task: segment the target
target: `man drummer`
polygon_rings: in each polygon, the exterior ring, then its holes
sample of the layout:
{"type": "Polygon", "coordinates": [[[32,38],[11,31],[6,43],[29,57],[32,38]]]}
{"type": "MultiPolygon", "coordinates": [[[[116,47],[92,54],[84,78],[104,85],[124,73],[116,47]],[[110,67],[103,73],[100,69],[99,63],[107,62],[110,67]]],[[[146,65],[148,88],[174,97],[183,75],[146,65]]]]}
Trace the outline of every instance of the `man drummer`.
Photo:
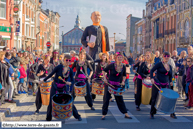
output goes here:
{"type": "MultiPolygon", "coordinates": [[[[47,121],[51,121],[52,119],[52,98],[56,93],[56,91],[62,90],[63,92],[68,93],[70,92],[68,91],[67,90],[67,86],[69,87],[70,85],[74,85],[73,70],[69,67],[71,60],[71,56],[67,54],[64,57],[64,59],[63,64],[61,64],[56,67],[55,68],[43,81],[45,82],[55,74],[54,81],[52,84],[50,95],[50,100],[49,105],[47,109],[47,115],[46,119],[47,121]],[[68,81],[68,79],[69,77],[71,82],[68,81]],[[63,79],[59,79],[60,76],[63,79]]],[[[73,116],[80,121],[82,120],[81,116],[79,115],[77,110],[74,104],[73,105],[73,116]]]]}

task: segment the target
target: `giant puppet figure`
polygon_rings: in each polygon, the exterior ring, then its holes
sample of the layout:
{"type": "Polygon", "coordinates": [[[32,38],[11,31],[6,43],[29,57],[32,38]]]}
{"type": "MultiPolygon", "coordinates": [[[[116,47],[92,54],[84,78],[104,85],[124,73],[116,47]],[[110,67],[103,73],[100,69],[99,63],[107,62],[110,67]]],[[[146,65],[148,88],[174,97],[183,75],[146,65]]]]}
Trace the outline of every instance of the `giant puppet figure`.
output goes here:
{"type": "Polygon", "coordinates": [[[109,42],[108,29],[100,24],[101,19],[101,15],[100,12],[96,11],[91,14],[91,19],[93,23],[94,24],[85,28],[87,29],[85,29],[81,39],[81,42],[85,47],[89,46],[89,54],[93,59],[94,60],[99,58],[98,54],[101,52],[106,53],[108,50],[109,52],[109,42]]]}

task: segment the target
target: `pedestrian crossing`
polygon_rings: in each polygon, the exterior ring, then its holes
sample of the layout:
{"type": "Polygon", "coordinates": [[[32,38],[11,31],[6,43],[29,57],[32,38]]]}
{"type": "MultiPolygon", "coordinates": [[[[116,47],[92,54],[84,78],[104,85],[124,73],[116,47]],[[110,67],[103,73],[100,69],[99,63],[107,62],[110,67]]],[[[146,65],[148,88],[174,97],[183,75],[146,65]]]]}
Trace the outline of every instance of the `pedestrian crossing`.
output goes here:
{"type": "MultiPolygon", "coordinates": [[[[161,112],[157,111],[157,114],[155,114],[161,116],[170,122],[192,122],[192,121],[184,117],[177,113],[175,113],[177,117],[177,119],[174,119],[170,117],[170,114],[165,114],[161,112]]],[[[146,107],[150,109],[152,107],[150,105],[146,105],[146,107]]]]}
{"type": "Polygon", "coordinates": [[[125,115],[120,112],[117,106],[110,106],[109,109],[114,117],[118,123],[139,123],[139,119],[138,121],[134,115],[132,115],[128,110],[127,112],[130,117],[131,117],[133,118],[129,120],[124,118],[125,115]]]}
{"type": "Polygon", "coordinates": [[[76,108],[77,108],[80,115],[81,115],[82,121],[77,121],[77,119],[76,119],[72,116],[70,119],[65,121],[65,124],[86,124],[87,122],[86,115],[85,111],[84,106],[76,106],[76,108]]]}
{"type": "MultiPolygon", "coordinates": [[[[137,118],[129,111],[128,112],[129,116],[133,117],[131,118],[133,119],[125,119],[124,117],[125,115],[120,112],[116,104],[112,104],[114,105],[109,106],[109,111],[111,111],[107,114],[111,113],[113,117],[113,119],[115,119],[117,123],[121,123],[119,124],[126,123],[142,123],[145,121],[141,121],[137,118]]],[[[65,124],[86,124],[88,123],[88,119],[91,119],[89,118],[91,117],[87,118],[87,113],[86,115],[85,110],[88,110],[83,107],[85,106],[76,106],[78,111],[82,118],[82,121],[77,121],[73,116],[68,120],[65,121],[65,124]]],[[[158,111],[155,117],[158,116],[163,118],[167,121],[172,123],[189,122],[193,122],[189,119],[177,113],[176,112],[177,118],[178,119],[175,119],[171,118],[169,114],[166,114],[159,112],[158,111]]],[[[150,109],[150,105],[145,105],[144,107],[148,109],[150,109]]],[[[107,119],[104,121],[113,120],[109,118],[110,117],[108,116],[107,115],[107,119]]],[[[149,112],[147,112],[147,119],[150,120],[149,117],[149,112]]],[[[138,114],[137,116],[139,117],[141,112],[137,112],[138,114]]],[[[101,116],[102,118],[102,113],[101,116]]],[[[93,116],[94,118],[94,115],[93,116]]]]}

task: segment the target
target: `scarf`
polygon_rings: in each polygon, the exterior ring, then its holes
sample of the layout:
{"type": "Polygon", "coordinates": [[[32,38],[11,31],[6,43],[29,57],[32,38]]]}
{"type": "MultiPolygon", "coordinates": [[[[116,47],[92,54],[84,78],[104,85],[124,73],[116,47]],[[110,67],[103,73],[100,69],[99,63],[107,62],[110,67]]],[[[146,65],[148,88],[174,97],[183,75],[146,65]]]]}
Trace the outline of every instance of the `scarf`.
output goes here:
{"type": "Polygon", "coordinates": [[[102,34],[102,52],[105,53],[106,53],[106,43],[105,30],[103,26],[98,23],[99,24],[93,23],[94,26],[100,26],[102,34]]]}

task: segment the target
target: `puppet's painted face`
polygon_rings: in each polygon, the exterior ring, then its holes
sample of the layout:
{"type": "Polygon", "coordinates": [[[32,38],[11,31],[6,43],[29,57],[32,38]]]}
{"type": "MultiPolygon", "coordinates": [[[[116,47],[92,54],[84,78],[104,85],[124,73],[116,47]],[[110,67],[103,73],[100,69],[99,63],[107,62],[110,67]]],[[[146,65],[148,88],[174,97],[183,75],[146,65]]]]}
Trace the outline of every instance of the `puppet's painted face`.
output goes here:
{"type": "Polygon", "coordinates": [[[94,13],[93,11],[91,18],[94,24],[95,23],[100,23],[101,19],[101,15],[100,12],[96,11],[94,13]]]}

